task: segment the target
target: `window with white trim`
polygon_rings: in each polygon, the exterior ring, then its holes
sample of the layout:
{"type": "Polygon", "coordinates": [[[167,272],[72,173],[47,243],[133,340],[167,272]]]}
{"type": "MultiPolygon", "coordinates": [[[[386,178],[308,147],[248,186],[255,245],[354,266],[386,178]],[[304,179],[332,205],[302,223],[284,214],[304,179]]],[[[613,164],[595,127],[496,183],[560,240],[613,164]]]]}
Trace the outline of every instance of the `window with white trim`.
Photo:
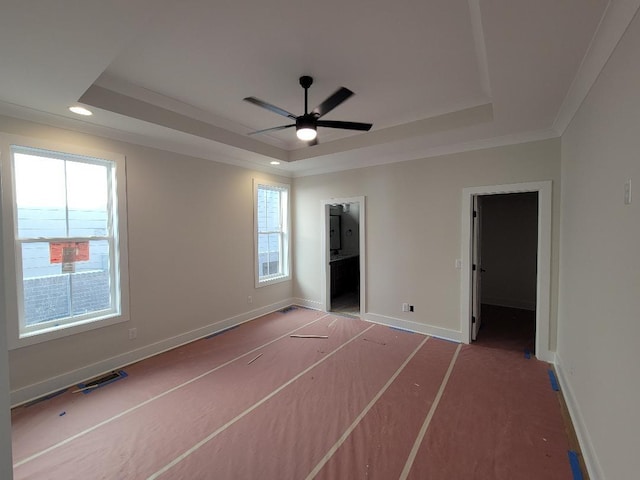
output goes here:
{"type": "Polygon", "coordinates": [[[289,185],[254,180],[254,198],[256,281],[257,287],[290,279],[289,257],[290,253],[289,216],[289,185]]]}
{"type": "MultiPolygon", "coordinates": [[[[3,165],[3,182],[10,190],[7,195],[11,200],[10,225],[5,230],[5,249],[12,250],[15,289],[13,296],[7,295],[14,311],[7,318],[17,318],[17,328],[12,329],[17,339],[8,338],[13,347],[42,341],[124,320],[122,288],[123,281],[121,245],[124,223],[118,220],[125,207],[119,196],[125,190],[118,187],[119,169],[117,160],[13,144],[9,147],[10,157],[8,165],[3,165]],[[8,175],[12,182],[5,182],[8,175]]],[[[7,202],[3,202],[3,217],[7,214],[7,202]]]]}

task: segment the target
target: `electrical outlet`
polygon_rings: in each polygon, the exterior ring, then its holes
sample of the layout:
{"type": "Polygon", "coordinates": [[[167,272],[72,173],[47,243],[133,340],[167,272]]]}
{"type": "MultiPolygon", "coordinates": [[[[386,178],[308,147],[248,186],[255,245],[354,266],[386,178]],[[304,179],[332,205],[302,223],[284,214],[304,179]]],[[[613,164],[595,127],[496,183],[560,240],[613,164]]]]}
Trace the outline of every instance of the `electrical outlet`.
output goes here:
{"type": "Polygon", "coordinates": [[[413,305],[409,305],[409,312],[414,312],[414,307],[413,305]]]}
{"type": "Polygon", "coordinates": [[[409,310],[409,304],[407,303],[403,303],[402,306],[402,311],[404,312],[408,312],[409,310]]]}
{"type": "Polygon", "coordinates": [[[455,268],[457,269],[461,269],[462,267],[462,259],[456,259],[455,262],[455,268]]]}
{"type": "Polygon", "coordinates": [[[130,328],[128,334],[129,332],[129,339],[131,340],[136,338],[137,336],[137,328],[130,328]]]}
{"type": "Polygon", "coordinates": [[[248,296],[247,298],[247,302],[248,304],[252,304],[252,296],[248,296]]]}

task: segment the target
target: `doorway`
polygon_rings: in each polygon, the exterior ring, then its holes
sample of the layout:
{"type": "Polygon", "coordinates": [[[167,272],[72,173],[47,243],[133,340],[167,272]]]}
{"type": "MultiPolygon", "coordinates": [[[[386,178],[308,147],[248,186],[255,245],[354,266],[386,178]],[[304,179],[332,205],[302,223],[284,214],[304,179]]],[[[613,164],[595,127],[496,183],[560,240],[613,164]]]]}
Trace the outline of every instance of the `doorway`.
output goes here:
{"type": "Polygon", "coordinates": [[[323,267],[322,271],[325,285],[323,299],[325,311],[348,316],[361,317],[365,311],[364,301],[365,283],[364,218],[364,197],[351,197],[330,199],[322,202],[323,221],[322,238],[322,256],[323,267]]]}
{"type": "MultiPolygon", "coordinates": [[[[482,252],[481,239],[479,244],[473,229],[483,228],[475,223],[473,213],[477,209],[479,197],[482,210],[482,197],[508,194],[533,193],[537,195],[535,281],[535,302],[533,306],[529,305],[534,320],[533,324],[535,340],[533,346],[537,358],[546,361],[553,361],[553,356],[549,349],[550,309],[551,251],[552,185],[551,181],[464,188],[462,202],[462,233],[460,309],[461,340],[466,343],[471,343],[482,327],[482,279],[477,276],[487,273],[479,270],[484,267],[481,257],[474,272],[473,268],[475,255],[482,252]]],[[[496,298],[487,300],[496,302],[496,298]]],[[[482,212],[479,219],[482,221],[482,212]]]]}
{"type": "Polygon", "coordinates": [[[536,266],[537,260],[538,192],[533,192],[475,195],[474,221],[473,225],[474,247],[472,262],[476,267],[472,267],[474,287],[472,291],[473,302],[472,331],[472,341],[482,346],[535,353],[536,266]]]}

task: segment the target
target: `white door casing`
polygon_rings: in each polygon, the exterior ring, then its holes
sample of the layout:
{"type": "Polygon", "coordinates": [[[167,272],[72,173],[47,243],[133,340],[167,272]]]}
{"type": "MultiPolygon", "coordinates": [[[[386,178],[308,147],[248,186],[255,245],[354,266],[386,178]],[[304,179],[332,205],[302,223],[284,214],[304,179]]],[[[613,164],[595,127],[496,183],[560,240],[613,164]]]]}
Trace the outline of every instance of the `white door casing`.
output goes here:
{"type": "Polygon", "coordinates": [[[330,255],[329,248],[330,242],[329,238],[330,230],[330,206],[337,204],[359,204],[359,257],[360,279],[360,317],[363,318],[366,312],[366,213],[365,196],[358,197],[332,198],[321,201],[321,277],[323,284],[321,289],[322,295],[322,304],[325,312],[331,311],[331,284],[330,255]]]}
{"type": "Polygon", "coordinates": [[[547,181],[526,183],[473,187],[464,188],[462,194],[461,257],[462,261],[460,297],[460,322],[461,340],[466,343],[470,343],[472,334],[471,319],[473,309],[472,298],[473,276],[472,277],[473,237],[472,221],[473,217],[473,198],[477,195],[483,195],[534,192],[538,192],[538,235],[536,297],[536,337],[535,341],[536,357],[541,360],[553,362],[553,355],[549,348],[551,276],[551,237],[552,215],[552,181],[547,181]]]}

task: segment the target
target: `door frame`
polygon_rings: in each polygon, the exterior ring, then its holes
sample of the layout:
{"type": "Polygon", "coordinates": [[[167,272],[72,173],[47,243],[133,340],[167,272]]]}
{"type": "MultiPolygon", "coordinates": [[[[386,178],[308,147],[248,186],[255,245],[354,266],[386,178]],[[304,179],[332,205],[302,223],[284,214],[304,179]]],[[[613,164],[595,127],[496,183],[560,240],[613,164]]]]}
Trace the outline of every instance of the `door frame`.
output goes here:
{"type": "Polygon", "coordinates": [[[471,297],[472,301],[471,312],[472,319],[471,326],[470,340],[474,342],[477,338],[477,334],[482,325],[481,304],[481,294],[482,280],[481,282],[482,264],[481,252],[482,228],[481,222],[482,216],[482,204],[480,195],[472,195],[471,199],[472,203],[472,213],[475,209],[476,215],[472,215],[472,252],[470,262],[472,269],[472,274],[471,297]],[[476,266],[475,270],[473,267],[474,263],[476,266]]]}
{"type": "Polygon", "coordinates": [[[523,183],[463,188],[462,197],[462,218],[461,253],[462,267],[461,271],[460,316],[461,342],[470,343],[471,339],[472,285],[472,258],[473,236],[472,224],[473,218],[473,197],[479,195],[538,192],[537,276],[536,285],[536,334],[535,345],[537,358],[546,361],[553,361],[553,355],[549,348],[551,279],[551,241],[552,219],[552,181],[523,183]]]}
{"type": "Polygon", "coordinates": [[[366,220],[366,209],[365,196],[359,196],[357,197],[346,197],[326,199],[321,201],[321,206],[322,212],[321,217],[322,221],[321,226],[321,278],[323,282],[323,287],[321,288],[322,298],[322,305],[325,312],[329,312],[331,307],[331,297],[330,293],[331,286],[329,242],[330,226],[329,228],[330,216],[330,207],[335,204],[359,204],[359,258],[360,280],[360,289],[359,293],[360,299],[360,317],[363,318],[366,312],[366,220]]]}

